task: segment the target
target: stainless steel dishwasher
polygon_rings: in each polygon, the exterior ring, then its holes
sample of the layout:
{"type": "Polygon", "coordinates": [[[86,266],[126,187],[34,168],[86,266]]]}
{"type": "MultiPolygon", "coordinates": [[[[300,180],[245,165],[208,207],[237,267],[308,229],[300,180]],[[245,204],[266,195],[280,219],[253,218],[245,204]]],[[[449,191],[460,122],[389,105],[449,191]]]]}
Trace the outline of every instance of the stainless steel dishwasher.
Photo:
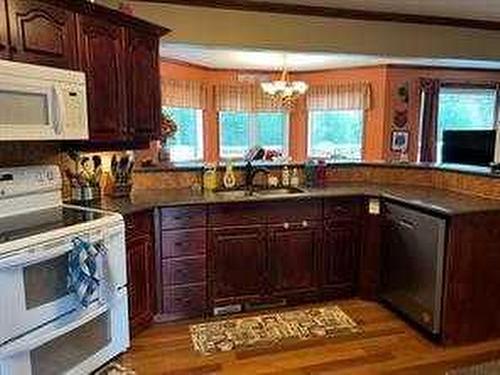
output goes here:
{"type": "Polygon", "coordinates": [[[441,329],[441,311],[443,292],[444,255],[446,236],[446,220],[400,204],[385,203],[383,207],[384,220],[382,250],[381,290],[380,294],[381,298],[398,311],[425,329],[433,334],[439,334],[441,329]]]}

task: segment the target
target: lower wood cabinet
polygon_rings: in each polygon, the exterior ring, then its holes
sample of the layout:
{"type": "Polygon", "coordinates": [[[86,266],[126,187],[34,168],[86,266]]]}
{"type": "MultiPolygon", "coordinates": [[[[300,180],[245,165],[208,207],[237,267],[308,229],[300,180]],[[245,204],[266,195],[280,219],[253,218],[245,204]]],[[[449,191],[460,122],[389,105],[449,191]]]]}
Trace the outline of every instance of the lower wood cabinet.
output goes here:
{"type": "Polygon", "coordinates": [[[157,228],[160,233],[157,237],[160,242],[156,257],[157,261],[158,307],[157,321],[169,321],[194,317],[203,316],[207,310],[207,262],[206,258],[207,238],[206,218],[207,214],[206,205],[195,205],[187,206],[163,208],[159,210],[157,228]]]}
{"type": "Polygon", "coordinates": [[[290,223],[286,222],[282,224],[271,225],[268,230],[268,251],[270,282],[270,287],[274,296],[288,296],[291,294],[299,294],[316,292],[318,284],[317,282],[320,270],[318,266],[318,258],[321,247],[321,222],[310,222],[305,220],[297,223],[290,223]]]}
{"type": "Polygon", "coordinates": [[[346,296],[354,293],[357,284],[358,274],[358,267],[360,259],[361,237],[361,220],[334,221],[330,220],[325,220],[323,229],[323,243],[320,260],[322,277],[320,283],[321,291],[326,296],[337,297],[346,296]]]}
{"type": "Polygon", "coordinates": [[[133,336],[150,325],[153,319],[155,307],[154,292],[155,283],[154,276],[154,237],[152,221],[152,215],[150,211],[141,212],[130,214],[125,217],[126,227],[126,242],[127,264],[128,287],[129,301],[129,317],[131,332],[133,336]]]}
{"type": "Polygon", "coordinates": [[[209,280],[210,281],[212,304],[216,305],[244,301],[250,299],[256,299],[262,294],[264,286],[266,239],[266,231],[265,226],[226,227],[211,229],[209,233],[210,253],[209,280]]]}

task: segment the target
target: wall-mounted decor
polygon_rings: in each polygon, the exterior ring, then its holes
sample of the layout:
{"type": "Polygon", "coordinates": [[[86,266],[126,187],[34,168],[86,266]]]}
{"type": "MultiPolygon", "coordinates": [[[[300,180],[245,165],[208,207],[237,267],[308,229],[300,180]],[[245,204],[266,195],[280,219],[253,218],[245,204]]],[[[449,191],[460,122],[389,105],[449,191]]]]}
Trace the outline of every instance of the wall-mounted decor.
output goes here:
{"type": "Polygon", "coordinates": [[[400,101],[404,103],[408,103],[409,101],[409,83],[407,82],[405,82],[399,86],[397,90],[398,98],[399,96],[400,101]]]}
{"type": "Polygon", "coordinates": [[[408,148],[409,136],[409,132],[407,131],[393,131],[392,134],[391,150],[394,152],[399,152],[403,153],[407,152],[408,148]]]}
{"type": "Polygon", "coordinates": [[[395,110],[394,114],[393,123],[395,127],[399,129],[403,128],[407,125],[408,121],[408,112],[407,108],[402,110],[395,110]]]}

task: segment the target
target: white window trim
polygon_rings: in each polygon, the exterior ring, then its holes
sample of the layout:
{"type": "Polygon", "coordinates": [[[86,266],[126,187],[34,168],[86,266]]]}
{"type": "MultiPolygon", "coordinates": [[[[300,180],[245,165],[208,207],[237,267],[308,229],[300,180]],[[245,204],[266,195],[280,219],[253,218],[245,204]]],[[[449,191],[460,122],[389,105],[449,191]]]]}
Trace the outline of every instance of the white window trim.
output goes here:
{"type": "MultiPolygon", "coordinates": [[[[204,152],[205,148],[204,139],[204,135],[205,129],[203,117],[204,111],[203,109],[191,107],[187,107],[183,109],[194,110],[196,115],[196,122],[195,126],[197,130],[196,145],[195,155],[196,155],[194,159],[185,160],[179,161],[172,160],[173,163],[183,164],[187,163],[202,162],[204,161],[204,152]]],[[[175,107],[163,106],[162,108],[168,109],[171,108],[183,108],[181,107],[175,107]]]]}
{"type": "MultiPolygon", "coordinates": [[[[311,155],[312,145],[312,133],[311,129],[312,119],[312,112],[323,112],[320,110],[309,110],[307,118],[307,147],[306,154],[308,159],[317,159],[324,158],[320,155],[311,155]]],[[[362,114],[362,132],[360,148],[360,160],[363,160],[364,154],[365,129],[366,121],[366,114],[365,110],[359,109],[362,114]]],[[[325,110],[324,112],[329,112],[329,110],[325,110]]],[[[331,110],[332,112],[337,110],[331,110]]]]}
{"type": "MultiPolygon", "coordinates": [[[[264,111],[252,113],[242,111],[241,113],[248,113],[250,118],[249,123],[249,141],[250,147],[254,147],[257,143],[257,113],[274,113],[270,111],[264,111]]],[[[287,157],[289,154],[289,147],[290,139],[289,141],[290,127],[290,114],[287,110],[282,112],[278,112],[285,114],[285,119],[283,135],[284,140],[283,149],[284,156],[287,157]]],[[[233,156],[228,156],[222,155],[222,145],[219,141],[219,149],[218,154],[220,160],[226,160],[230,159],[241,160],[245,157],[243,155],[237,157],[233,156]]],[[[222,111],[218,112],[218,116],[219,140],[222,140],[222,128],[220,120],[221,115],[223,112],[232,113],[237,113],[233,111],[222,111]]]]}

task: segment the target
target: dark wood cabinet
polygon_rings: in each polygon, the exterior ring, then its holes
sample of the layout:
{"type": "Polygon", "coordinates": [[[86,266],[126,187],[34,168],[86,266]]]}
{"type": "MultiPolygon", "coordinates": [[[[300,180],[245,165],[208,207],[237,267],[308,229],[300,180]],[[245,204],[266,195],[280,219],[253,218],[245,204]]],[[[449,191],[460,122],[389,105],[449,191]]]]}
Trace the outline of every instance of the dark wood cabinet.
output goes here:
{"type": "MultiPolygon", "coordinates": [[[[12,60],[70,69],[75,69],[77,65],[77,54],[76,33],[75,12],[49,4],[43,1],[27,0],[8,0],[8,13],[10,32],[10,51],[12,60]]],[[[0,38],[2,33],[0,30],[0,38]]]]}
{"type": "Polygon", "coordinates": [[[231,300],[240,301],[250,299],[257,299],[263,292],[264,282],[263,278],[265,270],[266,236],[265,226],[247,226],[245,227],[232,227],[211,229],[209,233],[210,253],[211,261],[209,271],[209,276],[211,288],[211,295],[213,304],[223,304],[231,300]]]}
{"type": "Polygon", "coordinates": [[[343,221],[327,220],[324,222],[323,241],[322,250],[320,260],[322,267],[321,289],[324,294],[335,296],[346,296],[354,293],[357,283],[359,257],[361,242],[360,238],[361,232],[361,221],[343,221]]]}
{"type": "Polygon", "coordinates": [[[0,58],[10,58],[9,43],[8,24],[7,20],[8,14],[7,16],[6,0],[0,0],[0,58]]]}
{"type": "Polygon", "coordinates": [[[157,37],[131,29],[128,34],[127,52],[128,68],[127,81],[130,87],[128,91],[130,94],[128,98],[129,118],[130,127],[133,139],[137,141],[149,140],[154,136],[159,136],[160,130],[161,99],[160,90],[159,59],[159,45],[157,37]]]}
{"type": "Polygon", "coordinates": [[[93,141],[123,141],[128,139],[129,135],[127,120],[126,87],[125,32],[124,28],[105,20],[79,14],[78,21],[80,60],[80,66],[87,76],[88,111],[90,135],[93,141]]]}
{"type": "Polygon", "coordinates": [[[169,321],[187,318],[204,316],[207,309],[207,261],[206,257],[207,245],[207,231],[206,224],[207,210],[204,205],[195,206],[187,206],[163,208],[158,211],[156,228],[159,233],[158,237],[159,245],[156,253],[158,304],[159,310],[155,320],[160,321],[169,321]]]}
{"type": "Polygon", "coordinates": [[[273,225],[269,227],[268,238],[268,249],[270,284],[273,295],[278,296],[286,296],[290,294],[300,294],[314,292],[317,290],[318,265],[318,258],[321,245],[321,237],[320,225],[316,222],[309,222],[305,220],[303,222],[295,223],[286,223],[273,225]]]}
{"type": "Polygon", "coordinates": [[[131,214],[126,216],[126,238],[127,260],[128,291],[129,297],[129,316],[130,326],[132,334],[136,334],[151,324],[154,314],[154,289],[155,285],[154,274],[154,239],[152,221],[152,216],[150,211],[131,214]]]}

